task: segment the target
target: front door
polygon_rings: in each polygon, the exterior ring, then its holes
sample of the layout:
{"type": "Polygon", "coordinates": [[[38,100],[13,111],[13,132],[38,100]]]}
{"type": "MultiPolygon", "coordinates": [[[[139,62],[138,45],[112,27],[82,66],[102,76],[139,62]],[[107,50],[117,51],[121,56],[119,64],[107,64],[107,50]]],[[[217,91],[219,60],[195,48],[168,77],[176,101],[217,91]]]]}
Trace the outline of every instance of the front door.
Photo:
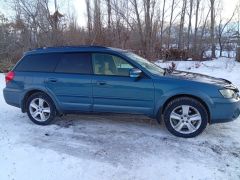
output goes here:
{"type": "Polygon", "coordinates": [[[131,113],[150,114],[153,112],[154,100],[154,88],[152,79],[148,78],[149,77],[143,75],[143,77],[138,79],[129,77],[129,70],[134,68],[130,63],[123,59],[115,55],[98,53],[92,53],[92,61],[94,73],[93,82],[93,110],[99,112],[114,112],[131,113]]]}

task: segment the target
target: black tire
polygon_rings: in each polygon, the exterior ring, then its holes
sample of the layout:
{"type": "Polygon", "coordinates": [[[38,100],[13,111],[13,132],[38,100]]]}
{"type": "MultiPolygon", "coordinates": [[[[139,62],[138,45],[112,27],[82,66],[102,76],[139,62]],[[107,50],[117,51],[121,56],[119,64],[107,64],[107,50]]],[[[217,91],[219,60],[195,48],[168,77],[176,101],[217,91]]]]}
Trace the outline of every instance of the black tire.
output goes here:
{"type": "MultiPolygon", "coordinates": [[[[163,117],[165,124],[165,125],[169,132],[178,137],[189,138],[195,137],[196,136],[203,132],[203,131],[206,127],[208,123],[208,113],[205,107],[202,103],[195,99],[190,97],[181,97],[174,99],[167,104],[165,108],[163,113],[163,117]],[[171,122],[170,117],[172,112],[179,107],[183,107],[184,106],[190,106],[190,108],[192,108],[198,111],[198,116],[200,113],[201,118],[201,122],[199,122],[198,127],[194,132],[188,133],[182,133],[174,129],[174,128],[171,122]]],[[[185,121],[186,125],[190,122],[185,121]]],[[[181,121],[184,122],[184,120],[181,121]]]]}
{"type": "Polygon", "coordinates": [[[50,97],[44,93],[40,92],[39,92],[32,94],[27,100],[26,104],[27,112],[28,116],[33,123],[40,125],[47,125],[51,124],[51,123],[54,119],[56,115],[56,109],[54,103],[50,97]],[[48,105],[50,110],[50,112],[49,112],[47,117],[49,117],[45,119],[47,120],[41,121],[39,121],[35,119],[32,115],[30,111],[30,104],[33,100],[40,98],[44,100],[45,101],[44,103],[48,105]]]}

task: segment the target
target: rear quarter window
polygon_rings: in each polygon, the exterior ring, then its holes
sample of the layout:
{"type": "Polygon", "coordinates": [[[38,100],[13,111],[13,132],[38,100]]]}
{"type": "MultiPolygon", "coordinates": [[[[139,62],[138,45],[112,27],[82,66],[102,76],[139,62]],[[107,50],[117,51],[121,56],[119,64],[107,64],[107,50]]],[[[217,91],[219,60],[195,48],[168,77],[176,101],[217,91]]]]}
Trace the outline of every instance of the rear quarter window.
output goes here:
{"type": "Polygon", "coordinates": [[[59,54],[55,54],[51,53],[52,54],[36,54],[28,55],[24,56],[20,62],[19,62],[14,70],[17,71],[37,72],[53,72],[59,60],[59,54]]]}

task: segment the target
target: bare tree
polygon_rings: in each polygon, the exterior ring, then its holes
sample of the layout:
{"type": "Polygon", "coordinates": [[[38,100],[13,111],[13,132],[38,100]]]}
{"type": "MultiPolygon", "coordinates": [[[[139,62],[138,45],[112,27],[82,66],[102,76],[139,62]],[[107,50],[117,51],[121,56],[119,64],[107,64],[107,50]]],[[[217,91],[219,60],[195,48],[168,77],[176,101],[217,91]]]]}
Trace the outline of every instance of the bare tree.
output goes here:
{"type": "Polygon", "coordinates": [[[163,40],[163,34],[164,22],[165,12],[165,8],[166,0],[163,0],[162,15],[161,23],[160,30],[161,28],[160,33],[160,47],[162,50],[163,40]]]}
{"type": "Polygon", "coordinates": [[[87,26],[89,37],[91,36],[92,26],[92,18],[91,9],[90,0],[84,0],[86,1],[86,5],[87,17],[87,26]]]}
{"type": "Polygon", "coordinates": [[[170,18],[168,31],[167,46],[168,50],[170,46],[170,44],[171,32],[173,20],[173,15],[175,7],[175,1],[177,0],[172,0],[171,9],[170,18]]]}
{"type": "Polygon", "coordinates": [[[94,33],[94,37],[91,43],[92,44],[101,44],[103,40],[102,31],[102,26],[101,11],[100,0],[94,0],[94,13],[93,20],[94,24],[93,28],[95,35],[94,33]]]}
{"type": "Polygon", "coordinates": [[[180,21],[179,32],[178,49],[182,50],[184,48],[183,35],[183,31],[185,19],[185,15],[186,11],[187,0],[183,0],[182,2],[183,2],[181,13],[181,17],[180,21]]]}
{"type": "Polygon", "coordinates": [[[138,5],[137,0],[132,0],[131,2],[134,8],[134,13],[136,14],[137,22],[138,30],[140,37],[140,41],[143,46],[145,46],[144,39],[144,37],[142,25],[141,21],[140,16],[138,5]]]}
{"type": "Polygon", "coordinates": [[[199,56],[200,59],[203,59],[203,56],[205,48],[208,48],[208,46],[204,47],[203,44],[203,40],[206,29],[207,24],[207,20],[208,20],[211,9],[210,8],[206,16],[203,24],[201,28],[201,34],[199,38],[199,45],[198,50],[196,54],[198,56],[199,56]],[[199,55],[200,52],[200,57],[199,55]]]}
{"type": "Polygon", "coordinates": [[[223,46],[223,35],[225,30],[228,25],[232,20],[235,14],[236,10],[236,8],[233,12],[231,17],[224,23],[223,22],[222,16],[220,12],[220,20],[219,24],[217,28],[218,32],[217,37],[218,35],[218,40],[220,51],[220,56],[222,56],[223,46]]]}
{"type": "Polygon", "coordinates": [[[107,1],[107,5],[108,19],[108,29],[112,28],[111,27],[111,0],[105,0],[107,1]]]}
{"type": "Polygon", "coordinates": [[[198,26],[199,13],[199,9],[201,0],[197,0],[196,4],[195,15],[195,20],[194,35],[193,48],[193,52],[196,56],[197,52],[197,40],[198,26]]]}
{"type": "MultiPolygon", "coordinates": [[[[0,37],[0,57],[3,51],[4,57],[12,57],[9,59],[14,59],[11,51],[18,49],[17,54],[31,48],[47,46],[89,44],[98,44],[123,48],[132,50],[150,59],[160,58],[164,57],[177,59],[186,58],[190,55],[194,59],[199,59],[203,58],[203,54],[211,47],[212,51],[212,57],[215,57],[215,50],[218,43],[220,48],[220,55],[224,48],[231,52],[234,47],[240,38],[239,34],[239,17],[224,17],[219,19],[217,11],[217,0],[173,0],[169,1],[165,0],[85,0],[86,6],[87,22],[86,27],[80,27],[77,22],[77,17],[72,11],[67,14],[64,7],[57,4],[57,0],[11,0],[13,3],[13,12],[15,12],[15,18],[9,18],[9,23],[4,21],[0,21],[0,28],[1,32],[0,37]],[[52,5],[55,9],[50,8],[52,5]]],[[[236,9],[236,14],[240,14],[236,9]]]]}
{"type": "Polygon", "coordinates": [[[151,46],[151,42],[152,34],[151,19],[150,14],[151,0],[146,0],[144,1],[144,5],[145,21],[145,34],[144,43],[145,47],[144,52],[146,57],[148,57],[151,52],[150,53],[151,49],[150,50],[151,46]]]}
{"type": "Polygon", "coordinates": [[[190,32],[191,34],[192,24],[192,19],[193,5],[193,0],[190,0],[190,5],[189,3],[190,8],[189,13],[189,21],[188,26],[187,41],[187,48],[189,51],[190,47],[190,34],[191,36],[190,32]]]}
{"type": "Polygon", "coordinates": [[[211,3],[210,7],[211,11],[211,26],[210,30],[211,36],[210,34],[211,40],[211,51],[212,55],[211,53],[211,58],[216,58],[215,49],[216,51],[215,38],[215,32],[214,34],[215,28],[215,0],[210,0],[210,5],[211,3]]]}

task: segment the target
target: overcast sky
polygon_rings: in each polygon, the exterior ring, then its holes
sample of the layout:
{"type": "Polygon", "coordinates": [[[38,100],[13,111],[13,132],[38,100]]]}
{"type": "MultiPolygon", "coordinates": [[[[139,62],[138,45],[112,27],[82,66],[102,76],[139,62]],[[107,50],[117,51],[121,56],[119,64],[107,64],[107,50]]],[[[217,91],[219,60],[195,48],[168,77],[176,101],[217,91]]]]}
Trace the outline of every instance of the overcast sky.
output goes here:
{"type": "MultiPolygon", "coordinates": [[[[58,6],[61,7],[65,7],[65,9],[59,10],[64,13],[65,13],[68,11],[73,11],[76,13],[78,20],[78,24],[82,26],[86,26],[86,9],[85,0],[72,0],[66,1],[62,0],[58,0],[58,6]]],[[[236,5],[240,0],[220,0],[222,1],[223,13],[223,17],[227,18],[231,16],[233,12],[236,5]]],[[[2,12],[8,17],[12,15],[9,5],[9,2],[12,0],[0,0],[0,12],[2,12]]],[[[52,9],[53,11],[54,7],[53,4],[54,0],[49,0],[51,5],[50,9],[52,9]]],[[[172,2],[169,0],[167,0],[168,3],[172,2]]]]}

